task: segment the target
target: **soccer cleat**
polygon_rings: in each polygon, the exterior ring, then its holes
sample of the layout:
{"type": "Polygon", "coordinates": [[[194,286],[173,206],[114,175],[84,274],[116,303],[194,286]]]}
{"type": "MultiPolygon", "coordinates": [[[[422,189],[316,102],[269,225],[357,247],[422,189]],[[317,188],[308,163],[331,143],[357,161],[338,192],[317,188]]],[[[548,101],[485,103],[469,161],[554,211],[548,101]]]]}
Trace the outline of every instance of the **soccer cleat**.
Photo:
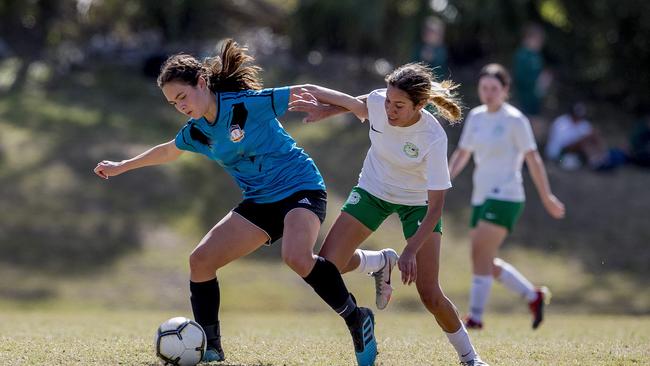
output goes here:
{"type": "Polygon", "coordinates": [[[356,358],[358,366],[373,366],[377,355],[377,347],[376,340],[374,336],[374,315],[370,309],[362,307],[358,307],[359,317],[356,323],[349,326],[349,329],[352,336],[354,345],[356,358]]]}
{"type": "Polygon", "coordinates": [[[460,363],[461,366],[490,366],[479,358],[481,357],[476,356],[474,359],[469,361],[463,362],[460,363]]]}
{"type": "Polygon", "coordinates": [[[225,356],[221,344],[220,325],[218,321],[216,324],[212,325],[204,326],[203,328],[206,334],[207,340],[207,345],[206,350],[201,361],[204,362],[217,362],[225,360],[225,356]]]}
{"type": "Polygon", "coordinates": [[[464,319],[464,324],[466,329],[475,329],[480,330],[484,327],[481,321],[474,320],[470,315],[467,315],[464,319]]]}
{"type": "Polygon", "coordinates": [[[202,362],[218,362],[223,361],[225,360],[225,356],[223,350],[219,348],[219,349],[215,348],[211,346],[208,346],[201,361],[202,362]]]}
{"type": "Polygon", "coordinates": [[[385,260],[385,265],[378,271],[371,273],[371,276],[375,278],[376,298],[376,307],[381,310],[385,309],[389,302],[390,301],[393,289],[391,285],[391,278],[392,270],[398,261],[399,257],[395,250],[389,248],[381,250],[381,252],[385,260]]]}
{"type": "Polygon", "coordinates": [[[544,305],[548,305],[550,303],[551,295],[550,291],[547,287],[543,286],[536,290],[537,298],[533,301],[529,303],[529,308],[533,316],[532,328],[537,329],[542,322],[544,317],[544,305]]]}

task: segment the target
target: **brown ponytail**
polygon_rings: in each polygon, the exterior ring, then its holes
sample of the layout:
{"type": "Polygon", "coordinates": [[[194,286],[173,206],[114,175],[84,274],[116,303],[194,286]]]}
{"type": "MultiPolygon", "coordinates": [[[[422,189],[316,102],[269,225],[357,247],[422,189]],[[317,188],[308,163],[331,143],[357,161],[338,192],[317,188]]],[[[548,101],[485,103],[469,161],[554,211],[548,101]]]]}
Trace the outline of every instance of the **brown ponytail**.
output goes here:
{"type": "Polygon", "coordinates": [[[233,39],[228,39],[222,48],[220,56],[208,58],[201,62],[191,55],[185,54],[179,54],[169,57],[163,65],[156,84],[161,88],[168,82],[181,82],[196,87],[199,77],[204,77],[211,91],[215,92],[234,92],[244,90],[257,90],[262,89],[262,83],[258,73],[262,70],[258,66],[249,64],[255,61],[253,57],[247,54],[247,48],[240,46],[233,39]]]}
{"type": "Polygon", "coordinates": [[[220,58],[219,56],[208,58],[204,61],[205,74],[206,74],[209,87],[214,92],[222,92],[248,90],[257,90],[262,89],[262,82],[258,75],[261,70],[258,66],[249,64],[254,61],[254,57],[247,54],[248,49],[240,45],[232,39],[228,39],[222,48],[220,58]]]}
{"type": "Polygon", "coordinates": [[[429,101],[435,106],[437,111],[451,124],[456,124],[462,119],[462,109],[457,100],[453,90],[459,86],[450,80],[444,80],[443,82],[438,84],[434,83],[433,85],[439,87],[432,88],[433,93],[430,97],[429,101]]]}
{"type": "Polygon", "coordinates": [[[434,80],[432,69],[421,63],[410,63],[400,67],[387,76],[384,80],[390,85],[406,92],[415,106],[425,101],[428,104],[433,104],[439,114],[451,124],[458,123],[462,117],[462,110],[454,91],[459,86],[450,80],[445,80],[440,83],[434,80]]]}

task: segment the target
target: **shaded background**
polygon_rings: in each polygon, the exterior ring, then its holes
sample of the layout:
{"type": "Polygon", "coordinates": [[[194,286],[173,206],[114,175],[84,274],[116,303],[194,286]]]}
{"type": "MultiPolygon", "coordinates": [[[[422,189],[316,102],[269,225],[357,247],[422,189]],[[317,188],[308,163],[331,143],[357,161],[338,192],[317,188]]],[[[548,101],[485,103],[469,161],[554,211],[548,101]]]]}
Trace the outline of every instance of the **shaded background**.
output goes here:
{"type": "MultiPolygon", "coordinates": [[[[499,62],[510,67],[524,27],[534,21],[547,32],[543,59],[555,77],[543,104],[542,115],[549,122],[577,100],[586,101],[590,119],[612,146],[625,145],[630,129],[650,104],[650,3],[635,1],[504,0],[485,2],[454,0],[293,0],[170,0],[166,1],[66,0],[0,0],[0,306],[117,306],[187,310],[188,254],[204,233],[241,199],[232,179],[202,156],[187,156],[168,166],[143,169],[104,181],[91,173],[97,161],[126,159],[174,136],[185,119],[168,106],[154,82],[161,62],[169,55],[181,51],[203,57],[214,55],[224,37],[247,44],[262,68],[266,87],[311,82],[359,95],[383,86],[383,76],[393,68],[416,59],[422,26],[433,15],[446,25],[447,75],[461,84],[463,103],[468,110],[479,103],[475,90],[477,71],[487,62],[499,62]]],[[[547,216],[526,173],[528,199],[525,214],[504,246],[504,255],[533,280],[549,284],[555,291],[555,311],[649,314],[650,236],[650,173],[630,165],[612,172],[566,171],[547,164],[553,190],[567,204],[567,218],[557,222],[547,216]]],[[[326,309],[301,281],[280,263],[278,242],[221,271],[224,309],[326,309]]],[[[356,179],[368,146],[367,127],[346,116],[313,125],[302,125],[298,114],[288,114],[281,119],[287,129],[318,163],[328,186],[330,205],[326,230],[356,179]]],[[[455,182],[446,202],[442,284],[461,309],[465,308],[470,275],[467,226],[471,179],[470,166],[455,182]]],[[[366,243],[369,248],[404,245],[398,223],[393,218],[366,243]]],[[[519,300],[498,289],[491,307],[493,311],[525,310],[519,300]]],[[[394,307],[403,310],[420,310],[415,290],[399,290],[394,307]]],[[[373,297],[371,281],[355,274],[346,276],[364,300],[373,297]]],[[[455,148],[462,127],[447,127],[451,150],[455,148]]]]}

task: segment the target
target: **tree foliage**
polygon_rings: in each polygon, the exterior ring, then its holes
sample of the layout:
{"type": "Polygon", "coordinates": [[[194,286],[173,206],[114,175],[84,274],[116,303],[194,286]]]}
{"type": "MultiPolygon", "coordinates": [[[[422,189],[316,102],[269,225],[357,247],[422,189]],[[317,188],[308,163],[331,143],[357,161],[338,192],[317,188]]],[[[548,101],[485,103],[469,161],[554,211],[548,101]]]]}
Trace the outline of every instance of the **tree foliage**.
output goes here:
{"type": "Polygon", "coordinates": [[[303,52],[315,49],[384,57],[396,63],[410,62],[411,51],[417,39],[422,20],[428,15],[436,15],[447,22],[447,41],[452,65],[473,64],[494,61],[509,64],[513,53],[520,41],[522,29],[531,22],[540,23],[547,31],[546,55],[551,67],[555,69],[562,82],[589,93],[582,97],[611,99],[624,102],[623,106],[629,108],[650,103],[648,89],[650,74],[647,67],[650,60],[650,3],[637,1],[598,0],[590,1],[546,0],[507,0],[483,1],[461,0],[411,0],[397,1],[381,0],[345,1],[309,0],[301,2],[292,17],[291,35],[295,51],[303,52]]]}

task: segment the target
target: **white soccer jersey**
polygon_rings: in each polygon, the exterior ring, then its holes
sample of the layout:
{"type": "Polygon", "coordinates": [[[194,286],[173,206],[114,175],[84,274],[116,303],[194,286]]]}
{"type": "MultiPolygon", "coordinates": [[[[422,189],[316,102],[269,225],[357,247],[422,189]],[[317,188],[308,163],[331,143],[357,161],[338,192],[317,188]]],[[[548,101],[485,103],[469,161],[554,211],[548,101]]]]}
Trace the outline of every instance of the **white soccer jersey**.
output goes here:
{"type": "Polygon", "coordinates": [[[482,105],[471,110],[466,119],[459,144],[460,148],[473,152],[475,167],[473,181],[472,205],[479,205],[489,198],[506,201],[523,202],[525,198],[521,170],[525,153],[537,149],[535,141],[529,121],[520,111],[508,103],[504,103],[500,109],[493,113],[489,113],[486,106],[482,105]]]}
{"type": "Polygon", "coordinates": [[[379,89],[370,93],[367,99],[367,103],[371,145],[364,162],[358,185],[376,197],[391,203],[413,206],[427,205],[427,190],[444,190],[451,187],[447,158],[447,137],[445,131],[433,115],[424,109],[419,121],[409,127],[396,127],[389,124],[385,109],[386,89],[379,89]]]}

